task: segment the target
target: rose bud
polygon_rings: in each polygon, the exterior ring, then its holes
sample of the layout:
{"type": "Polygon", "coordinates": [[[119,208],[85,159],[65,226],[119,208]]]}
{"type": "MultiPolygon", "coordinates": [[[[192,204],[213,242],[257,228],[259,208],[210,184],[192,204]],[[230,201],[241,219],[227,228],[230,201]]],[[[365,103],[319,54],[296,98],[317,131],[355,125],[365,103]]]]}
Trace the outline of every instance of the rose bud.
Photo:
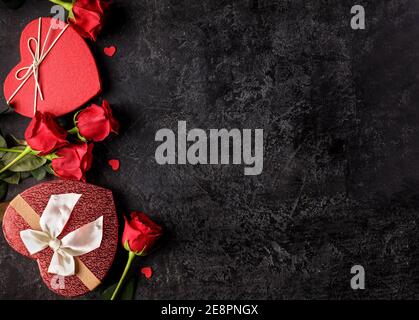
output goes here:
{"type": "Polygon", "coordinates": [[[87,140],[95,141],[96,142],[104,140],[111,132],[117,133],[119,128],[119,124],[117,120],[113,117],[111,108],[106,100],[104,100],[101,107],[95,104],[93,104],[78,113],[76,117],[76,125],[78,132],[81,136],[87,140]]]}
{"type": "Polygon", "coordinates": [[[155,243],[162,235],[162,228],[154,222],[146,215],[140,212],[135,212],[131,213],[131,218],[129,221],[124,215],[125,222],[124,231],[122,237],[122,243],[124,247],[128,252],[128,259],[123,273],[112,295],[111,300],[114,300],[117,296],[133,261],[136,256],[142,256],[148,254],[155,243]]]}
{"type": "Polygon", "coordinates": [[[162,228],[154,222],[146,215],[140,212],[132,212],[130,221],[124,216],[125,222],[124,231],[122,237],[122,243],[125,249],[138,255],[145,255],[149,253],[154,244],[157,240],[162,234],[162,228]]]}
{"type": "Polygon", "coordinates": [[[103,27],[106,13],[110,5],[110,1],[98,0],[77,0],[70,2],[59,0],[49,0],[52,2],[62,6],[69,11],[69,15],[68,22],[81,36],[92,40],[96,40],[97,36],[103,27]]]}
{"type": "Polygon", "coordinates": [[[65,179],[78,180],[85,181],[85,174],[90,168],[92,163],[93,155],[92,157],[93,144],[80,143],[78,144],[71,144],[60,149],[56,151],[56,157],[52,159],[52,168],[56,176],[65,179]]]}
{"type": "Polygon", "coordinates": [[[42,156],[49,154],[55,150],[64,146],[68,144],[68,141],[66,140],[67,132],[56,123],[52,116],[38,112],[37,111],[25,132],[25,138],[27,143],[32,150],[39,152],[38,155],[42,156]]]}

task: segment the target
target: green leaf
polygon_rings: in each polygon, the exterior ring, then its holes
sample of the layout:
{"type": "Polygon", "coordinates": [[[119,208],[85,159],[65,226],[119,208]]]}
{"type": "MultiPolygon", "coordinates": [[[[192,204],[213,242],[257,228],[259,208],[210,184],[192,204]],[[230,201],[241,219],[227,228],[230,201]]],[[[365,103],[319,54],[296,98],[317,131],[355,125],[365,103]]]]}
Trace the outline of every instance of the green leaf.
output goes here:
{"type": "Polygon", "coordinates": [[[120,300],[132,300],[134,296],[135,290],[135,285],[136,283],[135,278],[132,278],[124,287],[119,296],[120,300]]]}
{"type": "Polygon", "coordinates": [[[4,181],[10,184],[15,184],[15,185],[19,184],[20,178],[20,173],[18,172],[14,173],[11,174],[11,175],[7,177],[2,179],[4,181]]]}
{"type": "MultiPolygon", "coordinates": [[[[11,167],[9,169],[10,171],[15,172],[20,172],[31,171],[36,169],[44,165],[47,161],[46,159],[30,154],[28,154],[15,164],[11,167]]],[[[19,156],[19,153],[15,153],[9,152],[3,156],[2,161],[4,165],[5,166],[12,161],[18,156],[19,156]]],[[[23,149],[25,148],[23,147],[15,147],[11,149],[23,149]]]]}
{"type": "Polygon", "coordinates": [[[43,166],[45,167],[43,168],[47,171],[46,172],[52,175],[55,175],[55,173],[52,168],[51,165],[52,164],[47,164],[43,166]]]}
{"type": "Polygon", "coordinates": [[[20,173],[21,177],[21,180],[24,180],[30,177],[32,177],[32,176],[31,172],[22,172],[20,173]]]}
{"type": "Polygon", "coordinates": [[[37,180],[40,181],[44,179],[47,173],[45,167],[40,167],[32,171],[31,172],[32,176],[37,180]]]}
{"type": "Polygon", "coordinates": [[[18,184],[20,180],[20,173],[15,173],[7,170],[6,172],[0,173],[0,180],[2,180],[10,184],[18,184]]]}
{"type": "MultiPolygon", "coordinates": [[[[0,148],[7,148],[7,145],[6,141],[3,136],[0,135],[0,148]]],[[[0,152],[0,156],[1,158],[4,154],[4,152],[0,152]]]]}
{"type": "Polygon", "coordinates": [[[114,291],[116,288],[117,287],[117,283],[115,283],[107,288],[102,292],[101,297],[104,300],[110,300],[114,291]]]}
{"type": "MultiPolygon", "coordinates": [[[[132,300],[134,296],[135,292],[136,284],[136,280],[135,278],[131,278],[128,282],[123,284],[116,299],[119,300],[132,300]]],[[[114,284],[107,288],[102,292],[101,296],[103,300],[110,300],[117,286],[117,283],[114,284]]]]}
{"type": "Polygon", "coordinates": [[[9,171],[5,171],[5,172],[0,173],[0,180],[2,180],[11,176],[13,173],[9,171]]]}
{"type": "Polygon", "coordinates": [[[0,147],[3,148],[7,148],[7,144],[5,139],[1,134],[0,137],[0,147]]]}
{"type": "Polygon", "coordinates": [[[2,201],[6,198],[8,189],[8,184],[6,182],[2,181],[0,181],[0,201],[2,201]]]}

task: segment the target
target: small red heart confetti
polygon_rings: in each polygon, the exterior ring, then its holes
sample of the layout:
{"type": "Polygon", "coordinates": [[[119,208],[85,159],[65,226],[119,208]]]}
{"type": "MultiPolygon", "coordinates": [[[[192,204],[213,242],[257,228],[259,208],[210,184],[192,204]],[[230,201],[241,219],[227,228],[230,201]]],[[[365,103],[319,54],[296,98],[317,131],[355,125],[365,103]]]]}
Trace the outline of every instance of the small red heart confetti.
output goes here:
{"type": "Polygon", "coordinates": [[[116,159],[112,159],[108,161],[109,166],[113,169],[111,170],[117,171],[120,167],[120,161],[116,159]]]}
{"type": "Polygon", "coordinates": [[[115,55],[116,51],[116,46],[112,45],[113,46],[105,47],[104,50],[105,55],[110,56],[108,57],[113,57],[115,55]]]}
{"type": "Polygon", "coordinates": [[[151,277],[153,273],[153,271],[151,267],[143,267],[142,269],[141,267],[141,272],[147,279],[151,278],[151,277]]]}

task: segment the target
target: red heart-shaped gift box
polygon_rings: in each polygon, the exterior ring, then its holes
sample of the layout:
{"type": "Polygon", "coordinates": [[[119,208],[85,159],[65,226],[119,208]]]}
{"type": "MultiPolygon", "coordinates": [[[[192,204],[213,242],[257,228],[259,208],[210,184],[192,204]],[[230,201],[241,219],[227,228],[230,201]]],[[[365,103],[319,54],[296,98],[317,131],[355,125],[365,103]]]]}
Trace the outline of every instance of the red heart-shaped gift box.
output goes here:
{"type": "MultiPolygon", "coordinates": [[[[33,73],[17,92],[16,91],[23,81],[16,78],[16,72],[22,78],[28,69],[18,72],[20,68],[29,67],[33,64],[36,51],[36,40],[39,44],[39,53],[46,52],[51,49],[38,66],[38,81],[44,101],[37,93],[37,101],[36,110],[56,116],[64,115],[75,110],[87,102],[101,91],[100,78],[95,60],[88,46],[81,36],[69,25],[60,37],[61,28],[50,28],[51,24],[57,25],[57,20],[50,18],[40,18],[30,22],[24,29],[21,35],[20,44],[21,61],[13,68],[6,78],[4,84],[4,92],[5,98],[18,114],[33,118],[34,112],[35,80],[33,73]],[[38,30],[41,24],[41,36],[38,40],[38,30]]],[[[61,22],[63,26],[67,25],[61,22]]]]}
{"type": "Polygon", "coordinates": [[[113,262],[117,247],[118,239],[118,224],[113,197],[111,191],[100,187],[76,181],[57,180],[50,182],[39,184],[23,192],[14,199],[6,209],[3,220],[3,233],[10,246],[19,253],[36,260],[43,280],[50,289],[58,294],[69,297],[83,295],[94,289],[105,277],[113,262]],[[70,193],[82,194],[73,210],[67,223],[57,239],[61,239],[71,232],[103,216],[103,232],[100,247],[76,258],[82,262],[76,264],[76,275],[67,276],[57,280],[56,275],[47,272],[54,252],[49,246],[31,256],[21,238],[20,232],[29,229],[33,229],[33,224],[23,212],[33,210],[37,215],[41,216],[52,195],[67,194],[70,193]]]}

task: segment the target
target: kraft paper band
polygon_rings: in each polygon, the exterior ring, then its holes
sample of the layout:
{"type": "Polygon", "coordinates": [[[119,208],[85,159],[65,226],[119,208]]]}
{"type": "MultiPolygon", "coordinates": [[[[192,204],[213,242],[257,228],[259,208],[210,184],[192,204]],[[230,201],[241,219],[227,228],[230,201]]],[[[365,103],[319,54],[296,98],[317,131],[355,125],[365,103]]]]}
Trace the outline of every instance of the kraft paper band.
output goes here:
{"type": "MultiPolygon", "coordinates": [[[[41,230],[39,223],[40,217],[26,201],[19,195],[10,202],[10,206],[14,208],[16,212],[20,215],[31,228],[35,230],[41,230]]],[[[78,257],[74,257],[76,265],[76,275],[85,286],[91,291],[97,287],[101,282],[90,270],[78,257]]]]}
{"type": "Polygon", "coordinates": [[[90,291],[93,291],[101,282],[91,271],[78,257],[74,257],[76,265],[76,275],[90,291]]]}
{"type": "Polygon", "coordinates": [[[39,223],[40,217],[26,201],[19,195],[16,198],[11,201],[10,206],[12,206],[32,229],[37,230],[41,230],[40,224],[39,223]]]}

